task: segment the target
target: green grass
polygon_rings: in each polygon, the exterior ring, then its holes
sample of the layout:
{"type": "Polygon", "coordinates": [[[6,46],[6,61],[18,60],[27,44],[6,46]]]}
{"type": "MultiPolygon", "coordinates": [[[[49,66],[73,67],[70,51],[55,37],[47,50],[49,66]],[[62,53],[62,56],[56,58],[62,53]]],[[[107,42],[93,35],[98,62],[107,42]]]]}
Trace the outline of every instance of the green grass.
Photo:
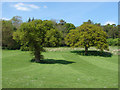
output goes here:
{"type": "MultiPolygon", "coordinates": [[[[30,56],[30,52],[26,51],[14,50],[3,50],[2,63],[2,71],[3,69],[2,76],[2,87],[5,88],[118,88],[118,59],[117,55],[113,55],[109,57],[99,56],[90,55],[88,56],[79,55],[79,53],[72,53],[73,49],[67,48],[61,48],[58,50],[52,50],[58,48],[49,48],[49,50],[48,51],[43,53],[45,60],[49,63],[38,63],[30,62],[30,60],[34,57],[30,56]]],[[[111,50],[114,48],[110,47],[112,48],[111,50]]],[[[78,50],[80,49],[75,49],[78,50]]]]}

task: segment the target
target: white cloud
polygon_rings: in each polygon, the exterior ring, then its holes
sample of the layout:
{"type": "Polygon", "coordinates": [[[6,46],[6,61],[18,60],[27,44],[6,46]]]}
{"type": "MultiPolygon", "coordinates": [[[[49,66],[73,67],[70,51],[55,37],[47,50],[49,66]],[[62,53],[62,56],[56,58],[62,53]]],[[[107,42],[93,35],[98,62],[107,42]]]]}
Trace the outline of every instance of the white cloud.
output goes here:
{"type": "Polygon", "coordinates": [[[29,11],[33,9],[37,9],[41,7],[38,6],[33,4],[26,4],[22,3],[18,3],[13,6],[18,10],[25,11],[29,11]]]}
{"type": "Polygon", "coordinates": [[[109,25],[115,24],[116,24],[116,23],[112,21],[108,21],[103,25],[111,24],[109,25]]]}
{"type": "Polygon", "coordinates": [[[3,20],[11,20],[8,18],[2,17],[4,18],[0,18],[3,20]]]}
{"type": "Polygon", "coordinates": [[[44,8],[48,8],[45,4],[43,7],[44,8]]]}
{"type": "Polygon", "coordinates": [[[27,6],[29,6],[29,7],[37,9],[41,7],[31,4],[27,6]]]}

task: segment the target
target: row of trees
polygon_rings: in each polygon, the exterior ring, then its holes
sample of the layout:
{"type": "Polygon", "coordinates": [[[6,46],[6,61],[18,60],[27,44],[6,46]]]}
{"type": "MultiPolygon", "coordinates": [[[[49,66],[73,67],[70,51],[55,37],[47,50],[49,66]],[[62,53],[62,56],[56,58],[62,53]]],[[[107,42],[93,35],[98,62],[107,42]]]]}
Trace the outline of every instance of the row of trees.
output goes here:
{"type": "MultiPolygon", "coordinates": [[[[57,22],[52,20],[51,22],[54,26],[55,30],[52,30],[48,32],[47,33],[46,41],[47,41],[49,42],[45,44],[46,47],[61,46],[66,46],[65,39],[66,35],[71,31],[69,30],[73,30],[77,28],[77,27],[74,26],[74,24],[68,23],[67,24],[64,20],[60,20],[59,23],[55,23],[57,22]],[[59,31],[59,35],[57,37],[55,33],[58,33],[59,31]],[[54,42],[57,41],[59,42],[54,42]]],[[[3,34],[2,40],[3,48],[12,49],[19,49],[21,45],[14,40],[13,39],[13,32],[15,32],[20,26],[23,22],[22,23],[22,18],[19,16],[15,16],[10,20],[8,21],[2,20],[2,36],[3,34]]],[[[113,24],[113,25],[108,24],[103,26],[99,23],[95,23],[95,24],[90,20],[88,20],[87,23],[95,25],[102,27],[105,32],[106,32],[108,37],[106,38],[113,38],[109,40],[111,40],[117,38],[118,38],[119,31],[118,30],[118,25],[113,24]]],[[[36,20],[33,18],[31,19],[30,17],[26,23],[36,20]]]]}
{"type": "MultiPolygon", "coordinates": [[[[67,34],[71,29],[75,29],[76,28],[73,24],[69,23],[67,23],[63,20],[59,20],[61,21],[58,23],[55,22],[57,21],[52,21],[54,20],[50,21],[47,23],[49,27],[51,23],[52,26],[53,24],[54,29],[52,29],[46,33],[46,37],[47,36],[45,40],[46,42],[44,46],[49,47],[59,46],[63,46],[66,45],[64,39],[67,34]]],[[[25,24],[22,22],[22,18],[19,16],[15,16],[10,20],[8,21],[2,20],[2,36],[3,34],[2,41],[2,46],[3,48],[12,49],[19,49],[21,47],[20,43],[17,43],[13,38],[13,32],[14,32],[18,29],[20,28],[21,24],[25,24]]],[[[30,19],[30,17],[27,22],[24,23],[28,23],[34,21],[34,18],[30,19]]],[[[43,21],[47,21],[49,20],[45,20],[43,21]]],[[[50,26],[49,28],[51,28],[50,26]]]]}
{"type": "Polygon", "coordinates": [[[43,47],[48,47],[67,46],[76,47],[80,46],[85,48],[85,54],[87,54],[88,48],[92,46],[94,46],[102,51],[105,49],[108,50],[108,44],[106,38],[117,38],[118,36],[118,29],[117,31],[118,26],[114,25],[110,26],[112,25],[101,26],[99,23],[95,23],[95,25],[91,20],[87,20],[89,21],[83,23],[81,26],[77,27],[70,23],[66,23],[64,20],[60,20],[59,24],[55,21],[51,20],[37,20],[33,18],[32,21],[29,17],[29,20],[26,22],[22,22],[21,17],[17,16],[16,16],[11,19],[12,20],[6,21],[2,20],[3,36],[2,42],[3,44],[3,48],[14,49],[19,49],[20,47],[25,48],[27,47],[33,53],[35,57],[36,62],[39,62],[44,57],[40,53],[45,50],[44,49],[43,47]],[[112,35],[109,30],[113,30],[112,35]]]}

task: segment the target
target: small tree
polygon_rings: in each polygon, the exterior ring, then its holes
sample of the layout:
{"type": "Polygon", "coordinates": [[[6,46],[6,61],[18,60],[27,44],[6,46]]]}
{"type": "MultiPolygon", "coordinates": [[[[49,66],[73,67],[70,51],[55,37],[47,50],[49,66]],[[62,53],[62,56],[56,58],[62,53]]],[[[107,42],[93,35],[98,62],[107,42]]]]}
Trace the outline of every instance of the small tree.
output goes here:
{"type": "Polygon", "coordinates": [[[68,37],[71,38],[69,37],[74,35],[76,38],[74,41],[76,41],[71,45],[69,46],[80,46],[85,48],[85,54],[87,54],[88,48],[92,46],[95,46],[96,48],[101,50],[102,52],[104,49],[108,50],[108,46],[106,38],[107,36],[106,32],[104,32],[102,28],[99,26],[98,26],[91,24],[85,23],[83,24],[79,27],[77,28],[78,32],[77,34],[76,32],[76,37],[74,34],[70,35],[71,33],[68,34],[66,38],[66,42],[68,42],[72,40],[68,39],[68,37]]]}
{"type": "Polygon", "coordinates": [[[34,17],[33,16],[32,21],[34,21],[34,17]]]}
{"type": "Polygon", "coordinates": [[[32,20],[29,18],[28,21],[29,22],[32,20]]]}
{"type": "Polygon", "coordinates": [[[51,21],[34,20],[35,21],[32,21],[28,23],[24,23],[19,27],[21,28],[17,30],[14,34],[14,36],[13,34],[15,40],[20,41],[22,45],[26,46],[26,44],[29,48],[29,51],[30,49],[33,53],[35,57],[35,61],[37,62],[41,62],[39,61],[44,58],[43,57],[41,54],[41,53],[44,49],[43,50],[43,46],[45,42],[45,37],[46,31],[50,29],[50,28],[54,28],[51,26],[53,26],[51,21]]]}

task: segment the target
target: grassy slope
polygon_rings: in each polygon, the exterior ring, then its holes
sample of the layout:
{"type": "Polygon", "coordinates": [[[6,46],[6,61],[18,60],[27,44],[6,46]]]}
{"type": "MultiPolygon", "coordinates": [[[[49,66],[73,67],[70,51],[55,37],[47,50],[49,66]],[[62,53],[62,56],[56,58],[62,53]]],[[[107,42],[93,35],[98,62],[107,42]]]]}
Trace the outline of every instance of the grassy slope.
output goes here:
{"type": "Polygon", "coordinates": [[[63,51],[54,51],[44,52],[45,59],[53,59],[51,60],[55,63],[49,64],[47,64],[33,63],[29,61],[33,58],[31,57],[29,52],[16,50],[3,50],[3,84],[2,82],[3,88],[113,88],[118,86],[118,58],[115,54],[111,57],[91,56],[83,56],[73,53],[72,54],[69,50],[63,51]],[[69,61],[72,62],[76,62],[74,63],[69,63],[69,61]],[[59,60],[59,62],[58,62],[54,60],[59,60]],[[66,61],[61,61],[61,60],[65,60],[66,61]],[[67,62],[65,65],[64,62],[67,62]]]}

